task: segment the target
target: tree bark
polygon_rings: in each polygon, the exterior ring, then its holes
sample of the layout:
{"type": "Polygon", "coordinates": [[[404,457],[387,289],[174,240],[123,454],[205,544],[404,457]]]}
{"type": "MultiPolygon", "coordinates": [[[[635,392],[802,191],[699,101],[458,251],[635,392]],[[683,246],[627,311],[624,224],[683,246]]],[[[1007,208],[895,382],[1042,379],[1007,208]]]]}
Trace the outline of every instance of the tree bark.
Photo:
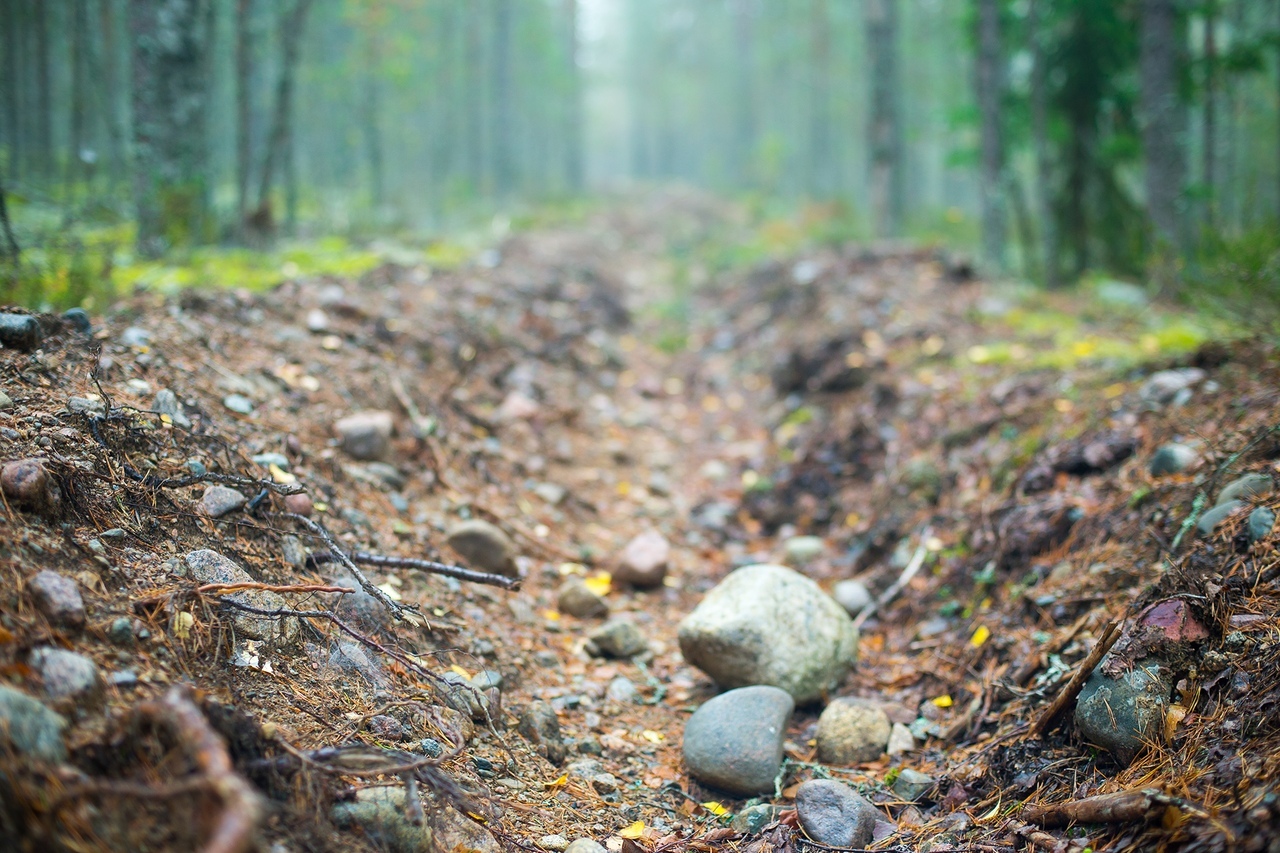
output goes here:
{"type": "Polygon", "coordinates": [[[244,229],[249,205],[249,190],[251,178],[252,103],[251,98],[252,67],[253,63],[251,26],[252,0],[237,0],[235,18],[236,152],[237,228],[244,229]]]}
{"type": "Polygon", "coordinates": [[[583,188],[585,169],[583,147],[582,94],[582,77],[579,64],[578,13],[577,0],[563,0],[563,24],[565,31],[566,74],[567,74],[564,139],[566,181],[570,189],[576,192],[583,188]]]}
{"type": "Polygon", "coordinates": [[[22,131],[20,99],[19,56],[19,6],[17,0],[2,0],[3,16],[11,23],[3,28],[3,67],[4,78],[0,82],[0,89],[4,97],[4,116],[3,137],[7,152],[8,173],[11,181],[17,178],[22,172],[22,131]]]}
{"type": "Polygon", "coordinates": [[[491,140],[493,155],[493,170],[495,190],[499,198],[507,198],[515,188],[516,180],[514,154],[514,120],[512,66],[512,25],[513,11],[512,0],[494,0],[492,41],[493,47],[493,99],[491,140]]]}
{"type": "Polygon", "coordinates": [[[1147,209],[1157,250],[1180,252],[1184,244],[1184,202],[1185,158],[1184,151],[1185,115],[1178,91],[1180,14],[1177,0],[1141,0],[1139,29],[1141,104],[1144,121],[1142,136],[1146,160],[1145,175],[1147,209]]]}
{"type": "Polygon", "coordinates": [[[1004,80],[998,0],[978,0],[978,47],[976,67],[977,98],[981,116],[981,223],[983,259],[995,271],[1004,271],[1006,230],[1004,203],[1004,157],[1001,121],[1004,80]]]}
{"type": "Polygon", "coordinates": [[[1211,1],[1206,7],[1204,15],[1204,36],[1203,43],[1204,85],[1202,159],[1202,176],[1204,203],[1204,226],[1211,229],[1215,226],[1217,198],[1216,169],[1217,147],[1218,55],[1216,36],[1217,15],[1214,6],[1211,1]]]}
{"type": "Polygon", "coordinates": [[[52,122],[54,106],[52,92],[49,41],[48,5],[42,0],[36,0],[34,9],[35,51],[35,125],[36,133],[31,160],[33,167],[30,172],[42,179],[48,179],[52,172],[53,131],[52,122]]]}
{"type": "Polygon", "coordinates": [[[153,258],[172,245],[203,240],[207,229],[208,154],[205,127],[208,92],[205,57],[207,42],[205,0],[131,0],[130,8],[133,52],[134,193],[137,215],[139,253],[153,258]]]}
{"type": "Polygon", "coordinates": [[[730,180],[735,188],[745,188],[754,185],[753,162],[756,149],[757,128],[755,79],[755,31],[751,0],[733,0],[734,42],[734,109],[733,138],[728,145],[732,160],[730,180]]]}
{"type": "Polygon", "coordinates": [[[1043,11],[1047,0],[1030,0],[1027,19],[1028,29],[1032,36],[1033,61],[1031,84],[1031,104],[1033,145],[1036,170],[1036,204],[1041,233],[1042,270],[1046,287],[1054,288],[1060,285],[1059,261],[1058,222],[1053,206],[1053,163],[1049,143],[1046,38],[1043,32],[1043,11]]]}
{"type": "Polygon", "coordinates": [[[369,167],[371,200],[375,212],[382,207],[385,201],[384,164],[381,125],[380,83],[377,72],[379,49],[376,37],[369,33],[366,37],[365,52],[365,88],[364,107],[362,119],[369,167]]]}
{"type": "Polygon", "coordinates": [[[905,201],[903,142],[900,105],[898,58],[898,19],[897,0],[865,0],[866,30],[871,68],[871,114],[869,123],[871,168],[870,185],[871,204],[877,234],[881,237],[895,237],[901,234],[905,201]]]}
{"type": "Polygon", "coordinates": [[[280,18],[281,69],[278,81],[274,114],[263,165],[258,196],[258,216],[264,213],[263,220],[270,223],[271,197],[277,163],[286,163],[289,155],[288,150],[292,140],[293,113],[292,101],[303,31],[312,0],[295,0],[293,8],[280,18]]]}
{"type": "Polygon", "coordinates": [[[826,0],[812,0],[810,27],[810,36],[812,55],[809,65],[810,73],[809,100],[809,138],[808,189],[810,195],[817,198],[833,195],[830,84],[830,22],[826,0]]]}
{"type": "Polygon", "coordinates": [[[6,196],[4,186],[0,183],[0,228],[3,232],[5,255],[12,261],[15,266],[20,262],[21,251],[14,235],[8,213],[6,196]]]}

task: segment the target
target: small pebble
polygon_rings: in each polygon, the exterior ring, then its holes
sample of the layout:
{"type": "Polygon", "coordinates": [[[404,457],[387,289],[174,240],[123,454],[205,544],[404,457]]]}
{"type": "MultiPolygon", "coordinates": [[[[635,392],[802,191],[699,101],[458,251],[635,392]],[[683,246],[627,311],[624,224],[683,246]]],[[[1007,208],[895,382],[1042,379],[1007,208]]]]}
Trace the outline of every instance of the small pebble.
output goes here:
{"type": "Polygon", "coordinates": [[[41,647],[32,651],[29,658],[29,664],[39,675],[45,694],[55,700],[64,710],[80,710],[97,705],[102,699],[103,680],[95,663],[85,656],[59,648],[41,647]]]}
{"type": "Polygon", "coordinates": [[[247,502],[247,497],[239,491],[228,487],[217,485],[208,486],[200,502],[200,511],[211,518],[219,518],[243,507],[247,502]]]}
{"type": "Polygon", "coordinates": [[[74,581],[56,572],[45,570],[37,574],[31,581],[29,587],[37,607],[54,626],[77,631],[84,627],[86,617],[84,603],[78,587],[74,581]]]}
{"type": "Polygon", "coordinates": [[[13,401],[4,391],[0,390],[0,411],[5,411],[13,408],[15,405],[13,401]]]}
{"type": "Polygon", "coordinates": [[[314,505],[312,499],[306,493],[296,493],[285,496],[284,503],[286,511],[298,515],[306,517],[310,517],[314,510],[314,505]]]}
{"type": "Polygon", "coordinates": [[[642,633],[629,618],[617,617],[610,620],[590,634],[589,639],[601,656],[615,658],[628,658],[639,654],[648,650],[648,644],[642,633]]]}
{"type": "Polygon", "coordinates": [[[108,631],[108,638],[113,644],[123,647],[129,647],[134,644],[135,638],[132,620],[127,617],[118,617],[111,622],[108,631]]]}
{"type": "Polygon", "coordinates": [[[620,583],[643,589],[649,589],[661,586],[667,572],[671,548],[666,538],[656,530],[648,530],[634,537],[623,550],[613,577],[620,583]]]}
{"type": "Polygon", "coordinates": [[[551,853],[562,853],[569,847],[569,840],[560,834],[543,836],[537,843],[539,847],[551,853]]]}
{"type": "Polygon", "coordinates": [[[867,702],[855,699],[837,699],[829,704],[819,718],[816,738],[819,761],[835,765],[850,765],[874,761],[886,750],[891,734],[892,726],[885,710],[867,702]]]}
{"type": "Polygon", "coordinates": [[[0,313],[0,345],[6,348],[24,351],[30,351],[36,349],[41,343],[43,339],[43,331],[36,317],[24,314],[0,313]]]}
{"type": "Polygon", "coordinates": [[[587,587],[581,578],[574,576],[566,579],[557,593],[557,607],[562,612],[578,618],[590,618],[606,616],[610,610],[607,602],[599,595],[587,587]]]}
{"type": "Polygon", "coordinates": [[[230,394],[222,400],[224,407],[231,411],[248,416],[254,412],[254,404],[252,400],[246,396],[241,394],[230,394]]]}
{"type": "Polygon", "coordinates": [[[111,673],[108,679],[109,683],[117,688],[124,689],[135,687],[140,683],[137,673],[131,670],[122,670],[111,673]]]}
{"type": "Polygon", "coordinates": [[[1276,520],[1276,513],[1268,507],[1258,507],[1253,510],[1248,519],[1248,527],[1250,542],[1256,542],[1270,535],[1276,520]]]}
{"type": "Polygon", "coordinates": [[[834,847],[849,848],[865,848],[871,841],[879,812],[874,806],[846,784],[833,780],[814,779],[802,783],[796,793],[795,800],[798,820],[808,836],[818,843],[834,847]]]}
{"type": "Polygon", "coordinates": [[[908,768],[902,768],[891,786],[893,791],[902,799],[909,802],[917,802],[937,783],[933,776],[908,768]]]}
{"type": "Polygon", "coordinates": [[[865,584],[858,580],[848,579],[837,582],[833,588],[832,596],[850,615],[856,615],[871,602],[871,595],[865,584]]]}
{"type": "Polygon", "coordinates": [[[580,838],[575,840],[565,849],[565,853],[608,853],[605,847],[592,839],[584,838],[580,838]]]}
{"type": "Polygon", "coordinates": [[[365,461],[379,460],[387,456],[390,451],[394,421],[391,412],[380,410],[355,412],[337,421],[334,425],[341,449],[354,459],[365,461]]]}
{"type": "Polygon", "coordinates": [[[479,519],[471,519],[457,524],[448,533],[447,542],[472,568],[485,572],[516,578],[519,573],[515,563],[516,549],[514,544],[504,531],[490,523],[479,519]]]}
{"type": "Polygon", "coordinates": [[[53,478],[49,473],[43,459],[24,459],[5,463],[0,470],[0,489],[9,502],[18,507],[42,514],[55,515],[61,508],[61,495],[53,478]]]}

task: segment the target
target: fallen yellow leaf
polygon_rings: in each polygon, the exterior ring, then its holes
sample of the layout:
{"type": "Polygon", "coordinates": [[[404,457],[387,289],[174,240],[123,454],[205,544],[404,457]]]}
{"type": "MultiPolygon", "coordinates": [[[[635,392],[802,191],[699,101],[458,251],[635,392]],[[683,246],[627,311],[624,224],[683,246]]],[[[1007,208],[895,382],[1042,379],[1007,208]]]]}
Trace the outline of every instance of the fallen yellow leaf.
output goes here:
{"type": "Polygon", "coordinates": [[[646,826],[642,820],[638,820],[618,832],[618,834],[621,838],[634,840],[639,839],[643,836],[646,826]]]}
{"type": "Polygon", "coordinates": [[[702,807],[716,816],[721,816],[728,813],[728,809],[726,808],[720,803],[716,801],[701,802],[702,807]]]}
{"type": "Polygon", "coordinates": [[[611,574],[606,571],[600,571],[589,576],[584,579],[584,585],[591,591],[597,595],[604,596],[608,594],[611,590],[611,574]]]}
{"type": "Polygon", "coordinates": [[[641,736],[650,742],[655,744],[663,742],[665,740],[665,736],[660,732],[653,730],[644,730],[641,736]]]}
{"type": "Polygon", "coordinates": [[[974,648],[978,648],[985,644],[990,637],[991,633],[990,629],[984,625],[980,625],[974,632],[970,640],[970,645],[974,648]]]}
{"type": "Polygon", "coordinates": [[[454,663],[450,668],[451,671],[469,680],[472,676],[466,669],[454,663]]]}
{"type": "Polygon", "coordinates": [[[951,696],[947,695],[943,695],[933,699],[932,701],[935,706],[941,708],[949,708],[954,704],[951,696]]]}
{"type": "Polygon", "coordinates": [[[297,477],[291,473],[284,470],[277,465],[273,463],[269,465],[269,471],[274,482],[280,484],[293,484],[297,482],[297,477]]]}
{"type": "Polygon", "coordinates": [[[174,620],[174,634],[181,639],[187,639],[190,635],[191,630],[195,623],[195,618],[189,611],[181,611],[176,616],[174,620]]]}

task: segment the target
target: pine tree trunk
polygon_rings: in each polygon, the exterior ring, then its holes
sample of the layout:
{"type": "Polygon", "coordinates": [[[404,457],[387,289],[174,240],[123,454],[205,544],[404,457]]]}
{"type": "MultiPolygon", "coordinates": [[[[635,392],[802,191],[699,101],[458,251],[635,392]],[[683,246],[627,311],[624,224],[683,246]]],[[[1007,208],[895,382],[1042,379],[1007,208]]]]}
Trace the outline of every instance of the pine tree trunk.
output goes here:
{"type": "Polygon", "coordinates": [[[1217,18],[1212,4],[1206,7],[1204,19],[1203,63],[1204,67],[1202,166],[1202,179],[1204,199],[1204,226],[1211,229],[1215,226],[1217,198],[1216,169],[1217,145],[1218,55],[1216,37],[1217,18]]]}
{"type": "Polygon", "coordinates": [[[749,0],[734,0],[733,6],[734,40],[734,110],[733,137],[730,141],[731,171],[729,178],[732,186],[739,189],[754,185],[753,163],[756,146],[757,123],[755,101],[755,39],[753,15],[749,0]]]}
{"type": "Polygon", "coordinates": [[[978,47],[976,67],[977,98],[981,115],[981,215],[983,259],[995,271],[1004,271],[1006,230],[1004,203],[1004,158],[1001,119],[1004,82],[998,0],[978,0],[978,47]]]}
{"type": "Polygon", "coordinates": [[[810,63],[809,120],[809,159],[807,173],[809,194],[814,198],[831,197],[834,193],[832,172],[830,82],[830,22],[826,0],[812,0],[810,28],[810,36],[812,55],[810,63]]]}
{"type": "Polygon", "coordinates": [[[251,178],[251,153],[252,123],[251,90],[253,58],[251,24],[252,0],[237,0],[235,21],[236,173],[237,205],[237,228],[244,228],[249,205],[249,190],[251,178]]]}
{"type": "Polygon", "coordinates": [[[584,185],[585,168],[583,147],[582,92],[582,77],[579,64],[578,13],[577,0],[563,0],[563,25],[565,29],[565,49],[567,68],[565,139],[565,167],[567,184],[572,191],[581,191],[584,185]]]}
{"type": "Polygon", "coordinates": [[[271,197],[277,164],[286,165],[291,143],[293,116],[293,94],[303,32],[312,0],[296,0],[292,10],[280,19],[281,66],[278,80],[274,114],[261,176],[258,198],[258,210],[266,214],[264,221],[270,223],[271,197]]]}
{"type": "Polygon", "coordinates": [[[0,14],[11,23],[1,29],[3,33],[3,77],[0,81],[0,86],[4,99],[4,120],[2,135],[7,152],[9,180],[15,180],[22,172],[22,125],[20,118],[22,111],[20,107],[19,48],[18,30],[19,10],[17,0],[0,0],[0,14]]]}
{"type": "Polygon", "coordinates": [[[137,210],[138,248],[141,255],[153,258],[172,245],[202,240],[207,230],[208,155],[205,124],[208,90],[205,56],[207,42],[205,0],[131,0],[130,13],[133,54],[134,197],[137,210]]]}
{"type": "Polygon", "coordinates": [[[1185,135],[1185,114],[1178,90],[1179,69],[1179,13],[1177,0],[1141,0],[1139,25],[1141,104],[1144,121],[1142,136],[1146,160],[1145,179],[1148,215],[1158,249],[1179,252],[1184,245],[1183,216],[1185,169],[1184,139],[1185,135]]]}
{"type": "Polygon", "coordinates": [[[493,147],[493,169],[495,192],[500,199],[506,199],[515,188],[516,182],[514,155],[514,120],[512,66],[512,23],[513,13],[512,0],[494,0],[492,41],[493,47],[493,98],[491,142],[493,147]]]}
{"type": "Polygon", "coordinates": [[[1043,32],[1042,15],[1047,0],[1030,0],[1027,21],[1028,29],[1032,36],[1033,61],[1031,87],[1032,134],[1036,173],[1036,193],[1037,211],[1041,232],[1042,267],[1045,285],[1051,289],[1060,285],[1059,261],[1058,222],[1053,206],[1053,169],[1049,140],[1045,36],[1043,32]]]}
{"type": "Polygon", "coordinates": [[[50,61],[48,7],[44,0],[36,0],[34,9],[36,90],[34,107],[36,119],[35,124],[36,135],[31,160],[35,168],[28,171],[46,181],[51,177],[53,169],[53,140],[52,119],[55,106],[53,102],[50,61]]]}
{"type": "Polygon", "coordinates": [[[377,71],[378,67],[378,50],[377,39],[372,35],[368,35],[366,43],[365,70],[365,92],[362,122],[369,168],[371,202],[375,212],[380,211],[385,202],[384,163],[381,127],[381,93],[377,71]]]}
{"type": "Polygon", "coordinates": [[[898,40],[898,21],[897,0],[865,0],[866,27],[871,79],[870,153],[871,163],[870,186],[871,205],[877,234],[881,237],[895,237],[901,234],[905,199],[903,139],[899,101],[898,40]]]}

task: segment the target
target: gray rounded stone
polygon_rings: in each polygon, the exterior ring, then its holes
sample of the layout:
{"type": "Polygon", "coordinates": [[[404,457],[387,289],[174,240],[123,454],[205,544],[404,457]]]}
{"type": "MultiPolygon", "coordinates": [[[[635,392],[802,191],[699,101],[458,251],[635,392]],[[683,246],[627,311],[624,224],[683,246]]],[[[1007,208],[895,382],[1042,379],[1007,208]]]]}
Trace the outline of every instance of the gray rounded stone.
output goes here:
{"type": "Polygon", "coordinates": [[[655,530],[649,530],[635,536],[623,550],[613,577],[620,583],[643,589],[649,589],[661,586],[667,572],[671,548],[670,544],[662,534],[655,530]]]}
{"type": "Polygon", "coordinates": [[[798,819],[808,836],[818,843],[834,847],[859,848],[867,846],[871,841],[879,812],[872,804],[847,785],[833,780],[810,780],[801,784],[796,793],[795,801],[798,819]]]}
{"type": "Polygon", "coordinates": [[[799,704],[814,701],[841,682],[856,658],[858,633],[848,613],[812,581],[784,566],[757,564],[738,569],[716,586],[680,625],[678,635],[683,656],[725,688],[765,683],[788,691],[799,704]]]}
{"type": "Polygon", "coordinates": [[[1107,677],[1101,666],[1093,672],[1080,694],[1074,714],[1075,721],[1085,739],[1106,749],[1127,765],[1133,759],[1145,743],[1158,739],[1162,729],[1167,701],[1171,688],[1167,674],[1156,664],[1137,664],[1118,678],[1107,677]]]}
{"type": "Polygon", "coordinates": [[[517,731],[527,739],[536,752],[540,753],[553,764],[560,764],[566,756],[567,751],[563,739],[557,715],[551,704],[542,700],[535,700],[520,714],[517,731]]]}
{"type": "Polygon", "coordinates": [[[1274,484],[1272,479],[1269,475],[1260,473],[1249,473],[1240,477],[1223,487],[1217,498],[1217,504],[1221,505],[1233,501],[1244,501],[1267,496],[1274,490],[1274,484]]]}
{"type": "Polygon", "coordinates": [[[1149,471],[1152,476],[1163,476],[1183,472],[1193,465],[1198,459],[1198,455],[1192,447],[1178,443],[1169,443],[1160,447],[1153,455],[1149,463],[1149,471]]]}
{"type": "MultiPolygon", "coordinates": [[[[203,549],[187,554],[184,561],[190,576],[202,584],[231,584],[253,582],[253,578],[233,561],[211,549],[203,549]]],[[[272,617],[259,615],[228,607],[230,618],[237,632],[245,638],[259,640],[279,639],[287,642],[296,637],[299,627],[295,617],[272,617]]],[[[244,590],[220,596],[225,600],[235,601],[254,608],[272,611],[286,608],[286,601],[280,594],[265,590],[244,590]]]]}
{"type": "Polygon", "coordinates": [[[615,617],[589,634],[589,639],[595,650],[601,656],[613,658],[629,658],[649,650],[647,640],[636,625],[629,618],[615,617]]]}
{"type": "Polygon", "coordinates": [[[580,618],[589,618],[605,616],[609,611],[609,606],[603,598],[588,588],[582,579],[577,577],[569,577],[561,586],[557,595],[557,607],[562,612],[580,618]]]}
{"type": "Polygon", "coordinates": [[[757,685],[728,691],[704,703],[690,718],[685,727],[683,742],[684,758],[691,774],[703,783],[737,795],[750,796],[774,791],[774,782],[782,763],[786,725],[794,708],[792,697],[782,689],[766,685],[757,685]]]}
{"type": "Polygon", "coordinates": [[[479,519],[471,519],[455,525],[448,533],[447,541],[451,548],[474,568],[481,571],[511,577],[519,576],[515,562],[516,549],[514,544],[504,531],[490,523],[479,519]]]}
{"type": "Polygon", "coordinates": [[[1256,542],[1270,535],[1276,520],[1276,513],[1268,507],[1256,507],[1248,518],[1248,527],[1250,542],[1256,542]]]}
{"type": "Polygon", "coordinates": [[[0,313],[0,345],[6,348],[28,351],[35,349],[40,345],[43,339],[43,331],[37,318],[31,315],[7,313],[0,313]]]}
{"type": "Polygon", "coordinates": [[[783,547],[786,560],[791,566],[805,566],[821,557],[826,549],[826,543],[820,536],[793,536],[786,540],[783,547]]]}
{"type": "Polygon", "coordinates": [[[855,579],[848,579],[837,582],[833,587],[832,596],[849,614],[856,615],[871,602],[872,596],[865,584],[855,579]]]}
{"type": "Polygon", "coordinates": [[[579,838],[570,843],[564,853],[607,853],[606,847],[593,840],[586,838],[579,838]]]}
{"type": "Polygon", "coordinates": [[[200,502],[200,509],[202,513],[212,518],[220,518],[245,506],[249,499],[244,494],[235,489],[219,485],[213,485],[206,488],[200,502]]]}
{"type": "Polygon", "coordinates": [[[62,716],[49,709],[39,701],[15,689],[0,684],[0,743],[10,747],[24,755],[51,762],[60,762],[66,760],[66,750],[62,735],[67,723],[62,716]]]}
{"type": "Polygon", "coordinates": [[[781,810],[778,806],[767,804],[759,804],[742,809],[733,818],[730,824],[730,828],[743,835],[756,835],[767,826],[776,820],[781,810]]]}
{"type": "Polygon", "coordinates": [[[65,629],[78,630],[84,627],[86,615],[83,600],[76,582],[56,572],[46,570],[38,573],[31,581],[29,587],[37,607],[54,626],[65,629]]]}
{"type": "Polygon", "coordinates": [[[1204,513],[1197,524],[1197,530],[1201,535],[1208,536],[1229,516],[1235,512],[1247,506],[1244,501],[1234,500],[1225,503],[1221,503],[1204,513]]]}
{"type": "Polygon", "coordinates": [[[355,412],[337,421],[334,426],[342,450],[350,456],[358,460],[369,461],[384,459],[390,451],[394,421],[391,412],[380,410],[355,412]]]}
{"type": "Polygon", "coordinates": [[[916,802],[926,795],[936,782],[935,778],[928,774],[908,768],[902,768],[892,785],[893,792],[903,800],[910,802],[916,802]]]}
{"type": "Polygon", "coordinates": [[[96,663],[85,656],[63,649],[51,647],[42,647],[32,650],[28,662],[39,676],[45,693],[65,710],[72,708],[96,707],[102,702],[104,681],[96,663]]]}
{"type": "Polygon", "coordinates": [[[554,853],[562,853],[569,847],[569,840],[562,835],[554,834],[545,836],[538,840],[537,845],[542,849],[554,853]]]}
{"type": "Polygon", "coordinates": [[[606,689],[606,698],[624,704],[635,703],[638,699],[638,692],[633,682],[624,676],[619,675],[611,680],[606,689]]]}
{"type": "Polygon", "coordinates": [[[848,765],[874,761],[886,750],[893,727],[886,712],[881,708],[857,699],[842,698],[834,701],[823,711],[819,719],[816,738],[818,758],[825,764],[848,765]]]}

